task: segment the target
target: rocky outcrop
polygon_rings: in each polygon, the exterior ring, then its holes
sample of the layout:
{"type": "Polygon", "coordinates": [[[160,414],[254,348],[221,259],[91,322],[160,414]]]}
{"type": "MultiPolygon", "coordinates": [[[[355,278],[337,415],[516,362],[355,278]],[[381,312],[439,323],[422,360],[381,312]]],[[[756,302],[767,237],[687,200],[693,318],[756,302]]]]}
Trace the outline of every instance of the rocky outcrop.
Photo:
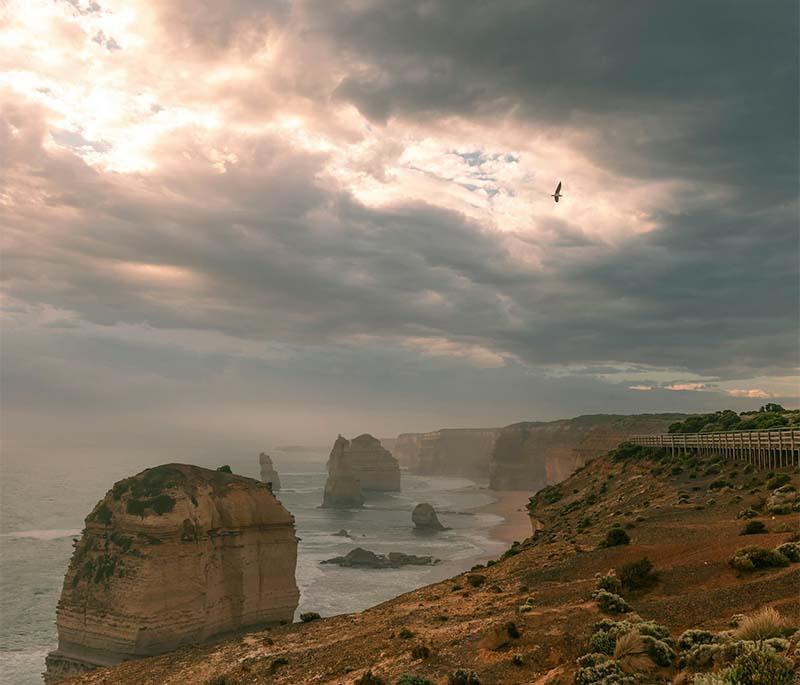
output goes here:
{"type": "Polygon", "coordinates": [[[259,456],[260,470],[260,477],[262,482],[270,484],[273,491],[278,491],[281,487],[279,476],[272,463],[271,457],[267,454],[262,452],[259,456]]]}
{"type": "Polygon", "coordinates": [[[474,429],[442,429],[426,433],[405,433],[398,436],[395,450],[402,464],[415,473],[430,475],[449,475],[484,478],[488,475],[491,454],[495,441],[500,429],[490,428],[478,428],[474,429]]]}
{"type": "Polygon", "coordinates": [[[156,467],[116,483],[86,518],[84,529],[71,558],[57,610],[58,648],[48,655],[45,683],[53,683],[79,672],[176,649],[247,627],[292,620],[300,596],[295,580],[297,545],[293,518],[265,485],[253,479],[187,465],[171,464],[156,467]]]}
{"type": "Polygon", "coordinates": [[[322,561],[321,564],[334,564],[344,567],[367,568],[396,568],[407,565],[432,565],[439,562],[430,556],[422,556],[412,555],[396,552],[391,552],[386,555],[378,554],[362,548],[355,548],[346,555],[322,561]]]}
{"type": "Polygon", "coordinates": [[[362,489],[369,491],[401,491],[399,464],[389,451],[384,448],[379,440],[369,434],[362,434],[350,441],[344,448],[344,458],[356,477],[360,480],[362,489]]]}
{"type": "Polygon", "coordinates": [[[501,490],[537,490],[549,484],[561,481],[590,460],[608,452],[631,435],[666,432],[669,425],[683,416],[679,414],[627,415],[588,415],[571,419],[548,422],[525,422],[511,425],[503,429],[498,436],[493,450],[489,475],[491,488],[501,490]]]}
{"type": "Polygon", "coordinates": [[[322,508],[355,508],[363,506],[364,502],[360,479],[356,476],[345,453],[350,443],[340,435],[335,442],[328,460],[328,476],[325,484],[322,508]]]}
{"type": "Polygon", "coordinates": [[[412,521],[416,529],[427,531],[434,531],[445,530],[445,528],[440,522],[433,506],[428,503],[420,503],[414,509],[412,513],[412,521]]]}

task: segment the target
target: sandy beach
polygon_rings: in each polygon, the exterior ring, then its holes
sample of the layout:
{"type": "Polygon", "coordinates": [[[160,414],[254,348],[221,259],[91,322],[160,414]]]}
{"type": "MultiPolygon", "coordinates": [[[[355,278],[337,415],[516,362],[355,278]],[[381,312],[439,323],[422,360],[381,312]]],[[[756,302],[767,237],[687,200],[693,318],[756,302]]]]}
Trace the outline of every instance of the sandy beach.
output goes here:
{"type": "Polygon", "coordinates": [[[504,521],[493,527],[490,532],[494,538],[510,544],[515,540],[520,541],[532,535],[530,520],[525,507],[532,493],[528,490],[520,491],[499,491],[489,490],[489,494],[497,499],[492,503],[480,509],[480,511],[495,514],[503,517],[504,521]]]}

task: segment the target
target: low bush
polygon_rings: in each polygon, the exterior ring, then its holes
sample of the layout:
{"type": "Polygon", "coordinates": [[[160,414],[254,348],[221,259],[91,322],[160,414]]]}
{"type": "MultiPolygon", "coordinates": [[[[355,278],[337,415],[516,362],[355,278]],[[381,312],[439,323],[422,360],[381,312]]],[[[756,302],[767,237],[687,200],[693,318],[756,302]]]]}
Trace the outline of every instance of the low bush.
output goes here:
{"type": "Polygon", "coordinates": [[[206,681],[204,685],[239,685],[239,681],[224,675],[220,675],[212,678],[206,681]]]}
{"type": "Polygon", "coordinates": [[[789,474],[783,473],[779,473],[771,477],[767,482],[767,486],[769,490],[774,490],[782,486],[791,482],[791,478],[789,474]]]}
{"type": "Polygon", "coordinates": [[[709,490],[716,490],[728,487],[732,488],[734,486],[728,481],[723,479],[719,479],[711,482],[708,487],[709,490]]]}
{"type": "Polygon", "coordinates": [[[408,674],[402,674],[396,682],[396,685],[435,685],[433,682],[427,679],[420,676],[408,674]]]}
{"type": "Polygon", "coordinates": [[[620,665],[625,672],[629,673],[647,671],[651,671],[654,667],[654,663],[647,653],[642,636],[636,631],[631,631],[619,637],[616,643],[614,651],[614,658],[620,665]]]}
{"type": "Polygon", "coordinates": [[[457,670],[448,675],[448,685],[480,685],[480,681],[476,672],[474,671],[463,669],[457,669],[457,670]]]}
{"type": "Polygon", "coordinates": [[[750,520],[745,526],[740,533],[740,535],[747,535],[764,534],[768,532],[767,528],[763,522],[758,520],[750,520]]]}
{"type": "Polygon", "coordinates": [[[632,685],[638,682],[637,677],[626,675],[620,664],[611,658],[593,665],[581,668],[576,672],[574,681],[575,685],[632,685]]]}
{"type": "Polygon", "coordinates": [[[398,636],[402,639],[410,639],[414,637],[416,633],[405,627],[399,631],[398,636]]]}
{"type": "Polygon", "coordinates": [[[225,473],[232,474],[232,470],[230,466],[226,464],[221,466],[216,469],[217,472],[221,472],[225,473]]]}
{"type": "Polygon", "coordinates": [[[608,530],[605,539],[600,543],[600,547],[611,547],[615,546],[626,545],[630,543],[630,538],[626,531],[623,528],[615,526],[608,530]]]}
{"type": "Polygon", "coordinates": [[[717,642],[719,638],[716,634],[710,631],[698,629],[690,629],[683,632],[678,640],[677,646],[683,651],[689,650],[698,645],[702,645],[711,644],[717,642]]]}
{"type": "Polygon", "coordinates": [[[369,670],[359,678],[354,681],[354,685],[386,685],[384,680],[377,675],[373,674],[372,670],[369,670]]]}
{"type": "Polygon", "coordinates": [[[423,660],[429,658],[431,654],[430,648],[423,644],[419,644],[412,647],[411,654],[414,659],[423,660]]]}
{"type": "Polygon", "coordinates": [[[730,565],[738,571],[743,572],[749,572],[759,569],[779,567],[784,567],[790,564],[790,560],[779,551],[754,546],[739,549],[729,561],[730,565]]]}
{"type": "Polygon", "coordinates": [[[601,589],[594,592],[591,596],[596,602],[600,609],[609,613],[628,613],[632,611],[632,607],[619,595],[601,589]]]}
{"type": "Polygon", "coordinates": [[[320,614],[316,612],[307,612],[299,614],[301,621],[306,623],[311,622],[317,620],[321,618],[320,614]]]}
{"type": "Polygon", "coordinates": [[[603,575],[597,577],[597,589],[605,590],[611,593],[619,594],[622,589],[622,584],[617,576],[612,571],[609,574],[603,575]]]}
{"type": "Polygon", "coordinates": [[[775,551],[787,558],[791,562],[800,562],[800,545],[796,542],[788,542],[782,544],[775,548],[775,551]]]}
{"type": "Polygon", "coordinates": [[[743,654],[736,659],[726,675],[726,682],[732,685],[792,685],[794,677],[794,669],[792,663],[783,657],[766,650],[755,650],[743,654]]]}
{"type": "Polygon", "coordinates": [[[521,633],[518,628],[514,622],[508,622],[505,626],[508,636],[513,639],[517,639],[521,637],[521,633]]]}
{"type": "Polygon", "coordinates": [[[737,519],[747,519],[756,518],[759,514],[753,509],[749,507],[742,510],[737,514],[737,519]]]}
{"type": "Polygon", "coordinates": [[[470,585],[474,587],[478,587],[482,585],[486,580],[486,576],[481,574],[470,574],[467,576],[467,580],[470,585]]]}
{"type": "Polygon", "coordinates": [[[653,564],[649,558],[645,557],[639,560],[625,564],[618,570],[618,576],[622,587],[626,590],[641,590],[653,584],[657,579],[657,575],[653,571],[653,564]]]}

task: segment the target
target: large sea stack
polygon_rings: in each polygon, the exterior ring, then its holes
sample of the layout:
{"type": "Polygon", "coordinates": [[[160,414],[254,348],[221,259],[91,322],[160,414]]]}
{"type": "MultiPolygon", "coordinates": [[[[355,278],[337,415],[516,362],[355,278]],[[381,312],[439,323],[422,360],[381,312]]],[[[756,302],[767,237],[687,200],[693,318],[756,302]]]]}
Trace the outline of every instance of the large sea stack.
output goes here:
{"type": "Polygon", "coordinates": [[[86,670],[172,650],[182,646],[202,642],[242,628],[292,620],[300,596],[295,579],[297,544],[293,518],[265,484],[249,478],[182,464],[169,464],[149,469],[115,484],[85,519],[85,528],[73,552],[57,610],[58,648],[48,655],[45,683],[53,683],[86,670]]]}
{"type": "Polygon", "coordinates": [[[362,434],[351,440],[344,450],[344,457],[354,473],[359,479],[364,490],[373,491],[401,491],[399,464],[389,451],[384,448],[378,439],[369,434],[362,434]]]}
{"type": "Polygon", "coordinates": [[[259,456],[260,470],[260,477],[262,482],[270,484],[273,491],[277,491],[281,488],[280,479],[278,474],[274,467],[270,457],[268,454],[262,452],[259,456]]]}
{"type": "Polygon", "coordinates": [[[354,508],[363,506],[364,500],[360,480],[353,471],[345,455],[345,451],[349,446],[349,441],[339,435],[334,444],[328,460],[328,476],[325,485],[322,508],[354,508]]]}

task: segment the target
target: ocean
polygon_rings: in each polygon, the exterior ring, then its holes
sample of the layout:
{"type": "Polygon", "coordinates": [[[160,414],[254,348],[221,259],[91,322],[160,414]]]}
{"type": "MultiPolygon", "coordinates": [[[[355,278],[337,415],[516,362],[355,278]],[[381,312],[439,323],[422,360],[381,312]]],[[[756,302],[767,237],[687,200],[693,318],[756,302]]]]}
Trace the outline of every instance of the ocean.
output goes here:
{"type": "MultiPolygon", "coordinates": [[[[297,579],[301,594],[298,612],[315,611],[325,616],[362,610],[417,587],[446,578],[497,555],[508,546],[490,537],[490,529],[502,521],[497,515],[476,511],[496,499],[471,479],[402,474],[402,493],[368,493],[365,509],[349,511],[320,509],[325,479],[326,450],[301,451],[270,451],[283,486],[276,495],[294,516],[299,539],[297,579]],[[357,545],[378,553],[395,551],[441,558],[439,565],[377,570],[346,569],[333,565],[320,565],[319,561],[347,553],[357,545]],[[431,536],[414,533],[410,512],[419,501],[433,504],[447,530],[431,536]],[[351,538],[335,536],[340,529],[347,530],[351,538]]],[[[95,457],[65,460],[54,454],[38,460],[17,460],[4,454],[0,487],[0,682],[4,685],[40,685],[46,653],[56,647],[55,609],[72,549],[72,539],[80,535],[83,519],[114,482],[155,463],[121,463],[95,457]]],[[[227,462],[237,474],[258,478],[257,455],[241,455],[220,460],[209,456],[193,462],[211,468],[227,462]]]]}

